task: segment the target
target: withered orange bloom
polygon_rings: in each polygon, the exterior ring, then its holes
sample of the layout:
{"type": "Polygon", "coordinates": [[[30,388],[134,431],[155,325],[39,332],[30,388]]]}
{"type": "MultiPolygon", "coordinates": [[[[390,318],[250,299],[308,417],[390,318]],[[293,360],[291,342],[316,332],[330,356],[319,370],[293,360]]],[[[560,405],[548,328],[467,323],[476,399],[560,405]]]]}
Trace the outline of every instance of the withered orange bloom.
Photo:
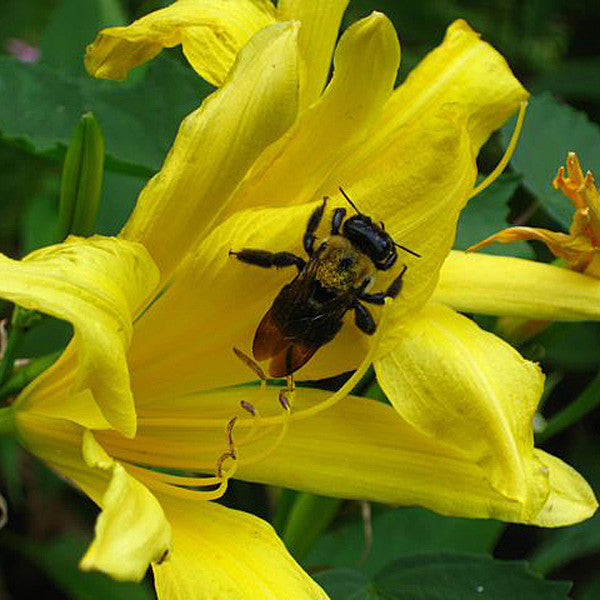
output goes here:
{"type": "Polygon", "coordinates": [[[565,261],[572,270],[600,279],[600,208],[598,191],[591,170],[584,176],[575,152],[570,152],[567,156],[567,178],[563,165],[559,169],[557,175],[553,181],[554,188],[560,190],[571,202],[576,209],[568,234],[539,228],[520,226],[507,228],[470,247],[469,251],[479,250],[495,242],[506,243],[529,240],[544,242],[555,256],[565,261]]]}

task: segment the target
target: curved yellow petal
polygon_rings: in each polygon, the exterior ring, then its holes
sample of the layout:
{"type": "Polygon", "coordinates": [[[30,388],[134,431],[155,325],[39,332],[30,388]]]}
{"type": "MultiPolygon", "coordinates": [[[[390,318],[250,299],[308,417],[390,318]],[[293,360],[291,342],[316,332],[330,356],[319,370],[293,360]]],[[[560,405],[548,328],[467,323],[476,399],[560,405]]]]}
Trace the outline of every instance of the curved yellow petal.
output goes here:
{"type": "Polygon", "coordinates": [[[493,131],[502,125],[529,95],[514,76],[505,60],[492,46],[481,40],[479,35],[464,20],[457,20],[448,28],[443,42],[422,61],[399,87],[385,107],[382,117],[382,126],[376,137],[370,140],[370,147],[364,149],[365,154],[375,154],[378,148],[386,145],[388,138],[401,136],[404,128],[447,105],[455,105],[468,115],[468,128],[474,155],[493,131]]]}
{"type": "Polygon", "coordinates": [[[79,564],[83,570],[100,570],[117,579],[139,581],[144,575],[151,561],[159,561],[165,557],[171,545],[171,530],[160,504],[150,491],[132,477],[99,446],[90,431],[66,420],[49,418],[26,411],[16,410],[16,425],[21,440],[26,448],[72,481],[94,500],[103,509],[96,523],[95,538],[79,564]]]}
{"type": "Polygon", "coordinates": [[[329,392],[297,387],[289,428],[279,446],[273,446],[282,426],[273,422],[282,412],[277,401],[278,388],[269,387],[264,394],[257,387],[240,387],[178,397],[153,407],[140,418],[140,433],[136,441],[124,440],[111,431],[99,433],[106,448],[126,460],[141,460],[151,452],[156,464],[177,469],[209,471],[227,447],[224,431],[230,418],[238,417],[232,433],[239,459],[236,477],[333,496],[405,505],[420,505],[444,514],[532,523],[547,526],[567,525],[591,516],[598,505],[587,483],[572,469],[557,459],[549,459],[530,445],[522,457],[525,495],[519,499],[512,498],[490,484],[490,471],[467,453],[439,439],[421,433],[400,417],[392,406],[362,398],[347,397],[331,408],[305,418],[302,411],[328,399],[329,392]],[[258,421],[239,407],[242,401],[251,403],[263,415],[258,421]],[[255,436],[249,435],[255,427],[255,436]]]}
{"type": "Polygon", "coordinates": [[[304,108],[311,104],[319,97],[327,79],[331,63],[332,55],[343,14],[350,0],[329,0],[325,2],[318,0],[280,0],[278,4],[278,12],[282,20],[297,20],[301,22],[301,28],[298,42],[302,68],[301,77],[300,106],[304,108]]]}
{"type": "Polygon", "coordinates": [[[421,311],[407,315],[389,335],[388,354],[374,361],[377,378],[384,392],[400,415],[420,431],[466,454],[486,472],[492,485],[505,495],[521,501],[526,497],[529,488],[527,465],[532,459],[533,437],[532,419],[543,389],[543,376],[538,366],[524,359],[511,346],[492,334],[481,330],[474,322],[442,305],[428,304],[421,311]]]}
{"type": "Polygon", "coordinates": [[[341,179],[327,189],[322,186],[336,165],[370,136],[384,104],[392,92],[399,63],[399,44],[393,25],[383,14],[374,13],[368,17],[357,22],[347,29],[336,48],[333,77],[320,99],[301,114],[297,122],[285,135],[262,154],[239,189],[223,217],[245,208],[262,205],[285,206],[304,203],[321,198],[323,194],[339,193],[338,186],[344,183],[341,179]]]}
{"type": "Polygon", "coordinates": [[[561,321],[600,320],[600,283],[597,279],[556,266],[518,258],[480,254],[468,254],[453,250],[446,260],[441,270],[439,282],[434,292],[433,299],[461,311],[502,316],[515,316],[538,320],[561,321]]]}
{"type": "Polygon", "coordinates": [[[579,473],[559,459],[541,450],[535,449],[536,458],[543,464],[543,468],[548,471],[551,488],[551,493],[536,519],[536,524],[545,527],[556,527],[585,520],[593,515],[598,507],[598,503],[593,492],[579,473]],[[570,522],[565,524],[564,515],[570,515],[570,522]]]}
{"type": "Polygon", "coordinates": [[[208,502],[188,502],[167,498],[160,498],[173,529],[173,552],[168,560],[159,565],[153,565],[155,584],[159,600],[203,600],[207,598],[224,598],[240,600],[256,600],[268,598],[290,598],[301,600],[327,599],[327,595],[302,570],[289,554],[270,525],[255,516],[208,502]]]}
{"type": "Polygon", "coordinates": [[[418,262],[402,254],[409,267],[403,293],[407,310],[423,303],[433,291],[439,269],[453,242],[458,215],[472,191],[477,170],[475,159],[480,146],[516,109],[527,93],[511,73],[503,58],[461,20],[450,27],[443,43],[425,58],[394,93],[386,104],[371,136],[333,171],[325,189],[341,185],[363,210],[378,220],[383,220],[396,241],[422,254],[418,262]]]}
{"type": "MultiPolygon", "coordinates": [[[[130,389],[126,355],[132,335],[132,319],[154,289],[158,280],[157,269],[143,246],[127,241],[97,236],[89,239],[69,238],[66,242],[33,252],[21,261],[15,261],[0,255],[0,296],[27,308],[37,310],[72,323],[75,331],[71,347],[67,354],[52,367],[50,372],[62,371],[65,362],[70,360],[74,363],[69,387],[60,390],[62,400],[67,411],[70,397],[89,388],[100,410],[110,425],[125,435],[134,436],[136,424],[135,407],[130,389]]],[[[26,405],[33,400],[33,390],[42,380],[37,380],[22,393],[17,402],[26,405]]]]}
{"type": "Polygon", "coordinates": [[[89,73],[97,78],[119,80],[125,79],[132,68],[154,58],[164,48],[181,44],[184,54],[194,69],[205,79],[215,85],[221,85],[226,78],[240,50],[255,33],[264,27],[276,22],[276,11],[269,0],[178,0],[167,7],[150,13],[125,27],[115,27],[101,30],[94,42],[86,48],[85,64],[89,73]]]}
{"type": "Polygon", "coordinates": [[[133,214],[121,234],[126,238],[142,242],[160,267],[163,281],[168,281],[172,271],[194,243],[204,238],[215,218],[226,204],[230,195],[263,149],[282,135],[295,119],[297,110],[297,67],[296,44],[297,26],[288,23],[271,26],[261,31],[245,46],[227,82],[204,102],[202,106],[183,121],[173,146],[160,172],[146,185],[139,198],[133,214]]]}
{"type": "MultiPolygon", "coordinates": [[[[168,289],[134,325],[135,333],[129,355],[133,389],[138,407],[153,399],[168,398],[194,390],[207,389],[255,379],[254,373],[236,357],[232,350],[234,345],[250,353],[256,327],[281,288],[296,276],[296,267],[281,269],[265,269],[243,263],[229,256],[229,251],[248,247],[287,251],[303,254],[302,237],[310,214],[317,203],[287,208],[254,210],[238,213],[212,232],[178,271],[176,279],[168,289]]],[[[316,355],[297,375],[302,379],[322,378],[355,368],[370,343],[369,337],[359,331],[350,318],[335,340],[318,351],[316,355]]],[[[324,218],[323,230],[330,227],[330,211],[324,218]]],[[[379,318],[380,307],[373,307],[374,317],[379,318]]]]}
{"type": "Polygon", "coordinates": [[[111,480],[100,502],[102,510],[96,522],[94,539],[80,562],[80,568],[85,571],[97,570],[110,574],[114,579],[139,581],[144,577],[150,562],[160,562],[166,559],[171,543],[171,528],[158,501],[145,486],[129,475],[121,465],[113,461],[98,444],[90,431],[86,430],[83,435],[82,451],[84,460],[89,467],[102,469],[111,472],[111,480]]]}

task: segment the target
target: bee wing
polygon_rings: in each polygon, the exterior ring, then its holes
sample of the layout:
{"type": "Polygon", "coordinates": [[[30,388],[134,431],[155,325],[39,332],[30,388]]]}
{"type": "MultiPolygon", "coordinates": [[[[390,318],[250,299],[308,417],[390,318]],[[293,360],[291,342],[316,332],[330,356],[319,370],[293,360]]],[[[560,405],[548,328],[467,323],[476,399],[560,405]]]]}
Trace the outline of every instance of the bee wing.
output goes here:
{"type": "Polygon", "coordinates": [[[297,341],[293,341],[287,345],[284,349],[274,356],[269,365],[269,376],[276,378],[286,377],[291,374],[306,364],[318,349],[321,345],[309,345],[297,341]]]}
{"type": "Polygon", "coordinates": [[[261,361],[276,355],[284,349],[290,342],[285,337],[285,333],[273,317],[273,309],[271,308],[266,313],[260,323],[256,331],[253,342],[253,355],[256,360],[261,361]]]}

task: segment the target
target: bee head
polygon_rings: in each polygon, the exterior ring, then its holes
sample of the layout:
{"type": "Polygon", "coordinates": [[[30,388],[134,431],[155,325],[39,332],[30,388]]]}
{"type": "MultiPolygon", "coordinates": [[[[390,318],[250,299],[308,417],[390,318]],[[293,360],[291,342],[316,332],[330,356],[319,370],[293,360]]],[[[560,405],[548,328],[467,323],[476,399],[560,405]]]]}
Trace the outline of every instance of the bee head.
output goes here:
{"type": "Polygon", "coordinates": [[[379,225],[373,222],[371,218],[363,214],[359,214],[348,218],[343,224],[343,236],[350,241],[353,246],[361,252],[367,255],[372,261],[377,269],[382,270],[389,270],[397,260],[397,252],[395,244],[390,235],[379,225]]]}
{"type": "Polygon", "coordinates": [[[388,270],[394,265],[398,256],[396,248],[399,248],[417,257],[421,256],[412,250],[395,242],[385,230],[383,221],[379,225],[366,215],[361,213],[343,189],[339,187],[340,192],[356,212],[358,214],[347,219],[343,225],[343,234],[351,243],[356,248],[370,258],[378,270],[388,270]]]}

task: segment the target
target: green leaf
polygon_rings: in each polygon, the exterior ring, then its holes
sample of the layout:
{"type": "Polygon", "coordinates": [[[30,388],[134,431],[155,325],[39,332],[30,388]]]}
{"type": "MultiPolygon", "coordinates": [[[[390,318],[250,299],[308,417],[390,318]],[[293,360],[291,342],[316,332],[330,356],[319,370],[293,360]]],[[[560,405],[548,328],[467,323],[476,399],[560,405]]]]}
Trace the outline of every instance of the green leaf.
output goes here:
{"type": "Polygon", "coordinates": [[[116,235],[124,225],[134,207],[138,196],[146,182],[146,179],[119,173],[105,172],[103,184],[102,197],[98,210],[96,221],[96,233],[104,235],[116,235]]]}
{"type": "Polygon", "coordinates": [[[449,550],[488,553],[492,551],[504,528],[501,522],[490,520],[476,520],[441,516],[421,508],[401,508],[390,510],[386,510],[374,516],[372,522],[372,546],[365,559],[362,555],[366,549],[363,521],[353,522],[332,531],[318,540],[303,564],[307,568],[316,566],[323,567],[355,567],[359,564],[364,573],[374,574],[392,559],[402,556],[422,552],[438,551],[441,547],[449,550]]]}
{"type": "Polygon", "coordinates": [[[596,57],[590,58],[586,57],[562,61],[552,69],[544,73],[535,80],[533,85],[536,90],[548,90],[555,94],[585,100],[598,101],[600,97],[600,88],[597,84],[600,79],[600,60],[596,57]]]}
{"type": "MultiPolygon", "coordinates": [[[[600,128],[589,120],[586,115],[565,104],[559,102],[549,94],[542,94],[531,98],[520,138],[511,162],[512,169],[522,176],[522,181],[526,188],[537,198],[548,213],[567,230],[570,224],[573,213],[573,208],[568,199],[552,187],[552,182],[560,166],[565,164],[566,155],[570,151],[577,152],[583,171],[591,170],[600,176],[600,128]]],[[[514,129],[514,121],[510,121],[502,130],[502,145],[506,146],[514,129]]]]}
{"type": "Polygon", "coordinates": [[[108,598],[112,600],[152,600],[155,596],[146,584],[139,584],[118,582],[101,573],[93,573],[80,571],[78,567],[79,560],[87,548],[89,541],[79,537],[65,536],[48,543],[33,542],[16,536],[6,537],[3,543],[13,548],[32,561],[72,600],[104,600],[108,598]]]}
{"type": "Polygon", "coordinates": [[[32,152],[61,160],[77,123],[85,112],[92,111],[101,125],[105,137],[108,169],[148,177],[159,168],[173,141],[181,120],[198,106],[210,89],[197,75],[174,59],[163,55],[151,62],[143,78],[133,84],[94,80],[90,78],[77,78],[43,64],[23,64],[9,57],[0,57],[0,132],[4,138],[21,145],[32,152]]]}
{"type": "Polygon", "coordinates": [[[535,350],[535,354],[546,363],[563,369],[581,371],[588,371],[596,369],[600,363],[600,324],[591,322],[582,322],[580,323],[555,323],[550,327],[534,338],[526,353],[535,350]]]}
{"type": "Polygon", "coordinates": [[[121,25],[125,24],[124,15],[114,0],[110,2],[106,0],[60,0],[45,31],[40,44],[41,60],[48,65],[58,68],[75,76],[86,77],[83,61],[86,46],[94,40],[99,29],[108,25],[121,25]]]}
{"type": "Polygon", "coordinates": [[[600,512],[593,517],[576,525],[553,532],[552,536],[538,548],[531,558],[531,567],[541,573],[545,574],[572,561],[585,556],[600,552],[600,512]]]}
{"type": "MultiPolygon", "coordinates": [[[[521,177],[513,174],[507,174],[501,176],[488,188],[470,200],[460,215],[454,247],[460,250],[465,250],[470,246],[509,226],[507,218],[509,211],[508,203],[519,185],[521,177]]],[[[507,244],[494,244],[485,249],[486,253],[515,256],[526,258],[533,258],[534,254],[530,245],[524,242],[507,244]]]]}
{"type": "Polygon", "coordinates": [[[318,574],[315,578],[320,585],[328,594],[331,600],[377,600],[382,597],[375,590],[368,576],[358,571],[350,569],[334,569],[318,574]]]}
{"type": "Polygon", "coordinates": [[[315,578],[330,596],[331,600],[435,600],[506,600],[510,598],[533,600],[567,600],[570,582],[546,581],[528,569],[525,563],[499,561],[486,556],[446,553],[436,553],[408,556],[390,563],[370,580],[355,571],[341,569],[319,574],[315,578]]]}
{"type": "Polygon", "coordinates": [[[526,563],[494,560],[490,557],[462,554],[441,553],[408,557],[395,561],[383,569],[374,579],[375,586],[382,596],[391,600],[410,598],[416,600],[466,600],[471,598],[485,600],[506,600],[510,598],[521,598],[529,600],[566,600],[571,585],[567,582],[544,581],[540,576],[528,570],[526,563]]]}

